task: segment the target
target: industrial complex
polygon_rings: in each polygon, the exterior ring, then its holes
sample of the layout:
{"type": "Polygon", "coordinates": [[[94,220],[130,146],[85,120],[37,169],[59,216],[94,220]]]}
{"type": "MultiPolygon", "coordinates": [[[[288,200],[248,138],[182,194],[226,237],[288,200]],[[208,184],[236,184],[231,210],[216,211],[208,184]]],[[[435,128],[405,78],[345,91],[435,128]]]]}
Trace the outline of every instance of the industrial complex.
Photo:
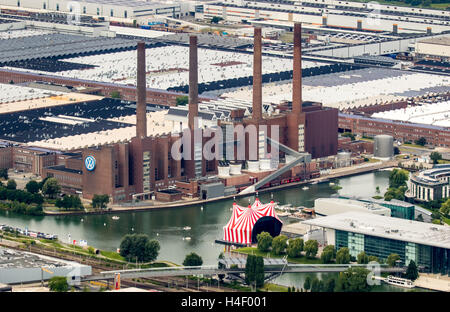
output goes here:
{"type": "MultiPolygon", "coordinates": [[[[99,223],[107,242],[105,250],[116,248],[117,235],[144,232],[142,224],[152,224],[152,238],[182,232],[182,243],[195,242],[188,247],[212,251],[215,242],[226,246],[218,267],[198,266],[199,274],[243,282],[245,256],[253,252],[260,233],[267,232],[273,237],[281,235],[317,242],[315,255],[288,255],[288,243],[280,253],[267,252],[266,283],[286,273],[339,273],[357,263],[361,254],[377,258],[386,272],[403,274],[412,262],[420,272],[450,277],[450,240],[448,207],[450,191],[450,7],[385,4],[331,0],[220,0],[214,1],[0,0],[0,172],[7,182],[0,182],[0,211],[17,209],[27,215],[35,205],[39,215],[67,215],[76,224],[70,230],[99,223]],[[340,178],[351,179],[364,173],[372,174],[348,195],[340,192],[340,178]],[[330,244],[335,252],[348,247],[349,259],[346,263],[320,258],[330,244]],[[216,236],[195,240],[192,228],[207,219],[216,236]],[[228,202],[219,215],[206,215],[207,205],[228,202]],[[155,207],[178,215],[149,216],[155,207]],[[62,209],[63,200],[76,200],[77,209],[62,209]],[[47,180],[56,183],[54,194],[43,192],[47,180]],[[396,266],[388,266],[386,261],[394,253],[400,258],[396,266]],[[202,215],[201,221],[194,221],[197,207],[202,215]],[[32,193],[29,180],[35,180],[37,190],[32,193]],[[292,190],[290,194],[277,198],[277,192],[292,190]],[[100,197],[108,199],[103,204],[93,203],[100,197]],[[234,253],[239,247],[247,247],[236,257],[234,253]],[[228,223],[220,225],[226,218],[223,211],[230,215],[228,223]],[[188,218],[179,211],[191,209],[188,218]],[[145,210],[142,216],[131,212],[145,210]]],[[[1,225],[0,248],[0,284],[38,283],[56,274],[70,276],[80,286],[113,279],[120,289],[120,274],[134,279],[163,277],[159,290],[176,275],[168,258],[161,267],[142,269],[141,261],[86,246],[77,245],[65,223],[55,229],[68,237],[68,245],[57,244],[56,239],[30,235],[16,226],[1,225]]],[[[180,276],[195,275],[185,263],[179,270],[180,276]]],[[[212,234],[206,227],[197,232],[212,234]]],[[[179,242],[169,247],[181,250],[179,242]]],[[[434,285],[429,289],[447,289],[434,285]]]]}

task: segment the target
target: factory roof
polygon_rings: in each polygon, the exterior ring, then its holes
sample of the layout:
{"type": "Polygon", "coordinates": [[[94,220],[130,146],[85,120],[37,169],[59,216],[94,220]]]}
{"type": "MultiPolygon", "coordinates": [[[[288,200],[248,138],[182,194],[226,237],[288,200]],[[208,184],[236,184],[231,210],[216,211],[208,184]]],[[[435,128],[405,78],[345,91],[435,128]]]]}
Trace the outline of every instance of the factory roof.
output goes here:
{"type": "Polygon", "coordinates": [[[325,217],[321,217],[301,222],[310,225],[344,231],[379,237],[395,240],[410,242],[425,245],[450,249],[450,227],[403,219],[356,212],[346,212],[348,213],[337,214],[325,217]]]}
{"type": "Polygon", "coordinates": [[[56,259],[46,257],[26,252],[9,249],[0,247],[0,269],[23,268],[29,268],[52,267],[58,267],[67,266],[68,262],[56,259]]]}
{"type": "MultiPolygon", "coordinates": [[[[450,128],[450,101],[443,101],[445,102],[425,104],[418,106],[412,106],[405,108],[381,112],[373,114],[372,117],[379,118],[388,118],[394,120],[405,121],[413,123],[416,123],[432,125],[450,128]]],[[[447,91],[449,90],[447,86],[447,91]]]]}
{"type": "Polygon", "coordinates": [[[419,41],[419,43],[435,44],[442,45],[450,46],[450,36],[445,36],[441,37],[438,37],[430,38],[422,40],[419,41]]]}
{"type": "Polygon", "coordinates": [[[116,6],[131,7],[136,8],[145,7],[149,7],[157,5],[167,5],[167,3],[153,1],[149,1],[127,0],[75,0],[75,2],[83,2],[99,4],[104,5],[116,6]]]}

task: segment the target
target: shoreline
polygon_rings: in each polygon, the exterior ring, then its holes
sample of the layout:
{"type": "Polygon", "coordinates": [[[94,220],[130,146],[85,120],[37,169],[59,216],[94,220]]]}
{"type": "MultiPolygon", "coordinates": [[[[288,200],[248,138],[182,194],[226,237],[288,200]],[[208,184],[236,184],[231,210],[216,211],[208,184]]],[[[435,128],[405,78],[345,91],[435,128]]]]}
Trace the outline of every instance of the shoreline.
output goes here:
{"type": "Polygon", "coordinates": [[[338,172],[317,178],[299,182],[295,182],[272,187],[267,188],[250,193],[244,194],[236,194],[225,196],[204,200],[188,200],[184,202],[179,202],[156,205],[119,206],[111,207],[102,211],[58,211],[56,212],[44,211],[44,216],[54,216],[77,215],[95,215],[119,213],[131,212],[135,212],[155,210],[175,208],[187,207],[205,204],[229,199],[253,196],[258,193],[259,194],[285,189],[293,188],[298,186],[312,184],[317,184],[327,182],[331,179],[353,176],[388,168],[397,168],[397,162],[393,161],[388,162],[381,162],[371,166],[359,167],[348,170],[342,172],[338,172]]]}

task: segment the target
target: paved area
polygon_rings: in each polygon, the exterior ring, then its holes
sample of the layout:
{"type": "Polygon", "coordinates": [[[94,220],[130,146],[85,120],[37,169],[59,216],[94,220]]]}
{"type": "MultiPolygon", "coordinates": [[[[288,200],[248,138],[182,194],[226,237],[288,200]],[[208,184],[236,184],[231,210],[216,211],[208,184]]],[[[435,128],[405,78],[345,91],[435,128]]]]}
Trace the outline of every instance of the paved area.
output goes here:
{"type": "Polygon", "coordinates": [[[414,283],[416,287],[420,287],[439,291],[450,292],[450,277],[444,275],[432,274],[426,274],[422,273],[419,277],[414,283]]]}

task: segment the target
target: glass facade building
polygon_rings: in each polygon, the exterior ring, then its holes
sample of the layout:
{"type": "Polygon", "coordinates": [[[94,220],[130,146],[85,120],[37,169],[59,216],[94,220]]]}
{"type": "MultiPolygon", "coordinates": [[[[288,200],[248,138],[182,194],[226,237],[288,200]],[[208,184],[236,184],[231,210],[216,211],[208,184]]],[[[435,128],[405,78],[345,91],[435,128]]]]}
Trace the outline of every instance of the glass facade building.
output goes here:
{"type": "Polygon", "coordinates": [[[450,276],[450,249],[424,245],[411,242],[403,241],[345,231],[335,230],[335,245],[337,250],[343,247],[349,248],[350,254],[355,257],[362,251],[365,251],[367,255],[375,256],[385,261],[389,255],[393,253],[398,254],[403,265],[408,265],[412,259],[422,270],[427,272],[445,274],[450,276]]]}

